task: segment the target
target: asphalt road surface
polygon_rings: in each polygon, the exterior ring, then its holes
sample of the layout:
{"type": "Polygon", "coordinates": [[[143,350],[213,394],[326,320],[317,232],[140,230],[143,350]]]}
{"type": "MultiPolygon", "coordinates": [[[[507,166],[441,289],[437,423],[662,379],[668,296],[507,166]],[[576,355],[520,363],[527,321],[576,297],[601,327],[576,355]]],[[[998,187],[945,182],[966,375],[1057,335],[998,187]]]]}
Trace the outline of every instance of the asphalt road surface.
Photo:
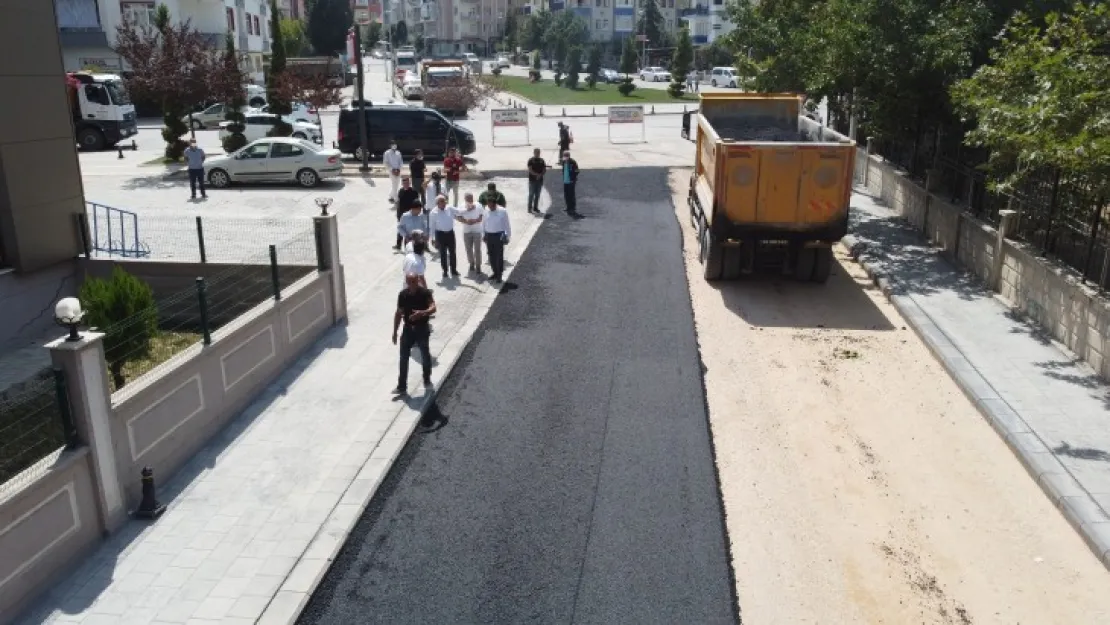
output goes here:
{"type": "MultiPolygon", "coordinates": [[[[640,168],[582,173],[578,207],[585,218],[573,221],[562,212],[561,190],[554,188],[554,216],[543,225],[511,276],[514,284],[495,303],[440,393],[428,430],[413,437],[302,615],[299,623],[482,623],[713,624],[739,622],[707,419],[703,386],[677,225],[663,168],[640,168]]],[[[531,218],[518,208],[511,213],[515,220],[531,218]]]]}

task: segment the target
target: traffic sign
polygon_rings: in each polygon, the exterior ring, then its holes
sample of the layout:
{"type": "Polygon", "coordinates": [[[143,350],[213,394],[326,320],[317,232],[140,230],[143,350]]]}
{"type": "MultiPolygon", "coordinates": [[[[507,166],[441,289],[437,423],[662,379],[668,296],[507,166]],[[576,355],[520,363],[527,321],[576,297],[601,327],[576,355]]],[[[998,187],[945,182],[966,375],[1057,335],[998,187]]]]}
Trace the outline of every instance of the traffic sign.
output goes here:
{"type": "Polygon", "coordinates": [[[372,22],[372,17],[369,9],[360,9],[355,9],[354,16],[354,20],[357,25],[368,25],[372,22]]]}

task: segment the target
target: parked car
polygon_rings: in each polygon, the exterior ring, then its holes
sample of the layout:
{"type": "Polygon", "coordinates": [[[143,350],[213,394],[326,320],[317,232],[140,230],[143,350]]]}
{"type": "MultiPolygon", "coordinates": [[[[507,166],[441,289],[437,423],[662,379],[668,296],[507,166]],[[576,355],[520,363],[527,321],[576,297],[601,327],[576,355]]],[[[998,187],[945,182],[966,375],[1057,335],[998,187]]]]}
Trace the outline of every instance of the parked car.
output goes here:
{"type": "Polygon", "coordinates": [[[402,91],[405,99],[419,99],[423,98],[424,92],[424,88],[419,77],[414,72],[408,72],[405,76],[402,82],[402,91]]]}
{"type": "Polygon", "coordinates": [[[283,137],[257,139],[232,154],[206,159],[204,166],[206,179],[211,187],[224,188],[235,182],[283,182],[294,181],[304,187],[314,187],[322,180],[338,176],[342,171],[341,153],[334,149],[326,149],[303,140],[283,137]]]}
{"type": "Polygon", "coordinates": [[[612,69],[601,69],[598,75],[599,81],[610,84],[619,83],[622,79],[621,75],[616,71],[612,69]]]}
{"type": "MultiPolygon", "coordinates": [[[[227,107],[223,104],[219,103],[207,107],[197,112],[192,113],[191,118],[191,124],[194,129],[215,128],[225,121],[225,115],[227,111],[227,107]]],[[[190,116],[187,115],[182,118],[183,123],[190,124],[190,116]]]]}
{"type": "Polygon", "coordinates": [[[671,73],[662,67],[654,66],[642,69],[639,76],[641,81],[661,82],[669,82],[671,79],[671,73]]]}
{"type": "MultiPolygon", "coordinates": [[[[245,115],[245,126],[244,135],[248,141],[253,141],[266,138],[268,134],[277,123],[278,116],[268,113],[252,112],[245,115]]],[[[293,126],[292,139],[306,139],[318,144],[322,143],[322,136],[319,125],[310,123],[300,122],[286,116],[285,121],[293,126]]],[[[227,130],[231,122],[222,122],[220,126],[220,139],[222,140],[231,133],[227,130]]]]}
{"type": "Polygon", "coordinates": [[[498,55],[494,62],[494,66],[498,68],[508,68],[512,66],[507,56],[503,55],[498,55]]]}
{"type": "Polygon", "coordinates": [[[730,67],[716,67],[711,70],[709,79],[711,86],[715,87],[719,86],[736,88],[737,84],[736,72],[734,68],[730,67]]]}
{"type": "MultiPolygon", "coordinates": [[[[405,155],[412,155],[419,148],[430,159],[442,156],[448,147],[457,147],[463,155],[472,154],[476,149],[474,134],[469,130],[453,123],[437,111],[428,108],[409,106],[402,104],[383,104],[379,103],[365,108],[368,148],[371,156],[379,156],[387,150],[391,141],[397,141],[398,149],[405,155]]],[[[338,125],[338,145],[341,153],[354,155],[358,160],[362,158],[359,135],[358,108],[348,108],[341,109],[338,125]]]]}
{"type": "Polygon", "coordinates": [[[261,107],[267,105],[266,93],[265,88],[259,85],[249,84],[245,86],[247,98],[247,105],[253,107],[261,107]]]}
{"type": "MultiPolygon", "coordinates": [[[[300,102],[296,102],[291,105],[292,111],[287,117],[299,122],[314,124],[319,120],[317,110],[306,103],[300,102]]],[[[255,110],[262,113],[271,113],[270,106],[264,106],[255,110]]]]}

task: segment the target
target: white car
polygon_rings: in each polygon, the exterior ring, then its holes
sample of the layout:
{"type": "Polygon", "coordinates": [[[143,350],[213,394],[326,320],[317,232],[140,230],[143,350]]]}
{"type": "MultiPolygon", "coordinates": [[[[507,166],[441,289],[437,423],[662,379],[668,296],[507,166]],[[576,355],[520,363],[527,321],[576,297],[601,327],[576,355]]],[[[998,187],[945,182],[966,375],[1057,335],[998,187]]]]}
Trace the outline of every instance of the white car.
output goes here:
{"type": "MultiPolygon", "coordinates": [[[[303,102],[296,102],[291,104],[291,113],[286,117],[295,121],[315,124],[318,119],[318,113],[316,109],[308,104],[303,102]]],[[[257,109],[257,112],[266,113],[270,113],[269,106],[264,106],[257,109]]]]}
{"type": "Polygon", "coordinates": [[[718,86],[735,88],[737,84],[736,72],[734,68],[730,67],[716,67],[711,70],[709,78],[711,86],[718,87],[718,86]]]}
{"type": "Polygon", "coordinates": [[[505,68],[510,68],[511,64],[508,58],[503,55],[499,55],[495,60],[493,64],[495,67],[504,69],[505,68]]]}
{"type": "Polygon", "coordinates": [[[402,82],[402,88],[404,99],[418,99],[423,98],[424,93],[424,89],[420,79],[414,72],[407,72],[402,82]]]}
{"type": "Polygon", "coordinates": [[[671,80],[671,73],[662,67],[655,66],[642,69],[639,75],[641,81],[661,82],[659,81],[668,82],[671,80]]]}
{"type": "MultiPolygon", "coordinates": [[[[245,117],[245,128],[243,134],[249,142],[265,138],[276,124],[278,117],[272,114],[257,112],[250,112],[245,117]]],[[[286,116],[285,121],[291,125],[293,129],[291,137],[295,139],[306,139],[318,144],[322,143],[322,136],[319,125],[296,121],[286,116]]],[[[231,134],[228,129],[230,122],[222,122],[220,126],[219,136],[221,140],[231,134]]]]}
{"type": "Polygon", "coordinates": [[[205,176],[212,188],[224,188],[235,182],[283,182],[294,181],[304,187],[314,187],[322,180],[339,176],[343,168],[340,151],[333,149],[326,149],[303,140],[283,137],[275,137],[257,140],[226,156],[206,159],[204,163],[205,176]]]}

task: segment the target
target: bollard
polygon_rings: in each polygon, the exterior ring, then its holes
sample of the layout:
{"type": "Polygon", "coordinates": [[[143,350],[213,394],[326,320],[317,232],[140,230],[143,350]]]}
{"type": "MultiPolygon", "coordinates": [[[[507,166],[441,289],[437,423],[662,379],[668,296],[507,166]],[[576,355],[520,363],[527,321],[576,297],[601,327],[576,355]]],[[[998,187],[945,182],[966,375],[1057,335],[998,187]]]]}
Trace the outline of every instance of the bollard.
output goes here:
{"type": "Polygon", "coordinates": [[[543,117],[544,115],[544,110],[542,105],[541,104],[540,109],[538,115],[539,117],[543,117]]]}
{"type": "Polygon", "coordinates": [[[684,103],[683,108],[683,113],[684,115],[687,111],[687,107],[684,103]]]}
{"type": "Polygon", "coordinates": [[[133,139],[131,143],[131,148],[133,151],[137,151],[137,144],[135,140],[133,139]]]}
{"type": "Polygon", "coordinates": [[[564,106],[562,109],[562,117],[566,117],[566,110],[564,106]]]}
{"type": "Polygon", "coordinates": [[[123,150],[122,146],[118,144],[117,143],[118,159],[124,159],[123,150]]]}
{"type": "Polygon", "coordinates": [[[211,345],[211,338],[208,306],[206,284],[205,278],[201,277],[195,279],[198,301],[198,308],[203,339],[203,345],[211,345]]]}
{"type": "Polygon", "coordinates": [[[591,117],[596,116],[596,111],[595,107],[591,107],[591,117]]]}
{"type": "Polygon", "coordinates": [[[155,494],[155,487],[152,468],[144,467],[141,472],[142,490],[142,499],[138,508],[133,515],[140,518],[152,520],[159,518],[166,511],[166,506],[157,501],[155,494]]]}
{"type": "Polygon", "coordinates": [[[196,227],[200,260],[201,264],[206,264],[207,262],[206,249],[202,221],[202,217],[198,215],[195,219],[196,221],[196,227]]]}
{"type": "Polygon", "coordinates": [[[654,115],[655,115],[655,112],[654,105],[652,105],[651,110],[651,114],[654,115]]]}
{"type": "Polygon", "coordinates": [[[270,245],[269,250],[271,270],[271,275],[274,297],[275,301],[281,301],[281,290],[278,266],[277,262],[276,245],[270,245]]]}

